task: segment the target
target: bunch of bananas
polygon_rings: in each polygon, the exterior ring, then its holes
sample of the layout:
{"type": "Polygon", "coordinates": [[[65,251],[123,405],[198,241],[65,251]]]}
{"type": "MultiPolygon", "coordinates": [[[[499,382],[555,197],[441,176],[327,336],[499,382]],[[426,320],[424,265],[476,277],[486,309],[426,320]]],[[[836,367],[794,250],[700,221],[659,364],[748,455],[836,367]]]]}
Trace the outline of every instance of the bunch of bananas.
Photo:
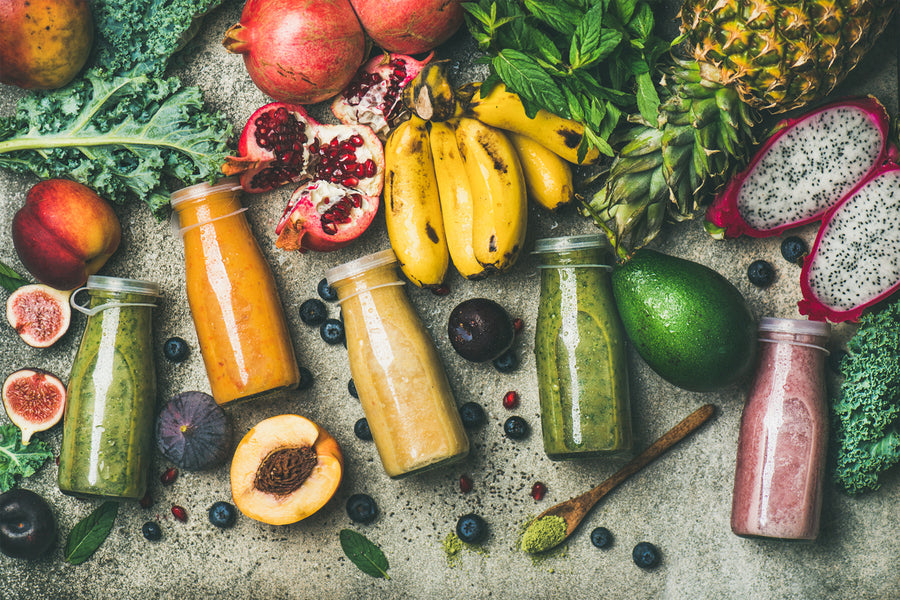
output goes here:
{"type": "MultiPolygon", "coordinates": [[[[577,162],[576,151],[584,132],[581,125],[540,110],[534,119],[528,117],[518,96],[507,91],[501,83],[482,99],[476,84],[455,91],[446,77],[446,61],[429,64],[405,89],[403,99],[412,116],[394,129],[386,143],[385,208],[388,236],[405,275],[420,287],[437,287],[443,282],[451,261],[463,277],[474,280],[512,267],[524,245],[527,220],[527,196],[551,211],[573,200],[572,172],[569,162],[577,162]]],[[[591,162],[597,158],[596,150],[581,162],[591,162]]]]}

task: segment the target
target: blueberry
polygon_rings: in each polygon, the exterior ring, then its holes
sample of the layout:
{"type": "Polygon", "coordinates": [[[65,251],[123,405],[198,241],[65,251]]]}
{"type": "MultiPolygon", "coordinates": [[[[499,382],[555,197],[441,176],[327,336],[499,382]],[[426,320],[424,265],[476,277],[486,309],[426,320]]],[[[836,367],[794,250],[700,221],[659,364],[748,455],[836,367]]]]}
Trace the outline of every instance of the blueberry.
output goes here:
{"type": "Polygon", "coordinates": [[[299,312],[301,320],[307,325],[313,326],[317,326],[324,322],[327,317],[327,307],[320,299],[312,298],[305,301],[300,305],[299,312]]]}
{"type": "Polygon", "coordinates": [[[808,252],[808,248],[804,240],[797,236],[791,236],[784,239],[781,244],[781,253],[784,259],[789,262],[800,265],[808,252]]]}
{"type": "Polygon", "coordinates": [[[650,569],[655,567],[659,564],[661,557],[658,549],[652,543],[646,542],[640,542],[634,547],[632,555],[634,563],[638,566],[645,569],[650,569]]]}
{"type": "Polygon", "coordinates": [[[762,260],[756,260],[751,263],[748,268],[747,273],[748,278],[751,283],[759,287],[766,287],[772,284],[776,275],[773,267],[769,262],[762,260]]]}
{"type": "Polygon", "coordinates": [[[208,515],[209,521],[215,526],[221,528],[229,528],[233,526],[236,520],[237,513],[235,507],[230,503],[223,501],[217,501],[209,508],[208,515]]]}
{"type": "Polygon", "coordinates": [[[321,338],[327,343],[333,345],[342,343],[345,339],[344,334],[344,326],[338,319],[326,319],[321,325],[319,330],[321,338]]]}
{"type": "Polygon", "coordinates": [[[504,423],[504,432],[507,437],[514,440],[520,440],[526,437],[529,432],[529,427],[527,422],[522,417],[516,416],[510,416],[504,423]]]}
{"type": "Polygon", "coordinates": [[[142,533],[145,538],[150,541],[159,541],[162,537],[162,530],[158,523],[154,521],[148,521],[143,524],[142,529],[142,533]]]}
{"type": "Polygon", "coordinates": [[[299,390],[304,390],[309,388],[313,383],[314,378],[312,373],[306,368],[301,366],[298,370],[299,370],[299,382],[297,388],[299,390]]]}
{"type": "Polygon", "coordinates": [[[317,291],[320,297],[324,300],[328,302],[333,302],[337,300],[338,296],[336,292],[328,283],[326,278],[322,278],[318,283],[317,287],[317,291]]]}
{"type": "Polygon", "coordinates": [[[348,498],[346,506],[347,513],[350,519],[356,522],[367,524],[375,520],[378,514],[378,508],[373,498],[365,494],[354,494],[348,498]]]}
{"type": "Polygon", "coordinates": [[[348,391],[351,396],[358,399],[359,397],[355,383],[353,379],[351,378],[348,382],[348,391]]]}
{"type": "Polygon", "coordinates": [[[164,342],[163,353],[166,359],[178,363],[183,361],[188,357],[190,350],[188,343],[183,339],[179,337],[171,337],[164,342]]]}
{"type": "Polygon", "coordinates": [[[373,439],[370,428],[368,422],[366,418],[360,418],[354,425],[354,432],[357,438],[366,441],[370,441],[373,439]]]}
{"type": "Polygon", "coordinates": [[[514,350],[510,349],[492,361],[494,368],[501,373],[509,373],[514,371],[518,368],[519,362],[514,350]]]}
{"type": "Polygon", "coordinates": [[[468,402],[459,407],[460,416],[464,427],[467,429],[471,429],[479,427],[483,425],[486,419],[483,407],[479,404],[475,402],[468,402]]]}
{"type": "Polygon", "coordinates": [[[461,516],[458,520],[456,526],[456,533],[460,540],[467,543],[475,544],[481,542],[485,537],[487,533],[487,525],[483,518],[473,513],[461,516]]]}
{"type": "Polygon", "coordinates": [[[611,545],[613,540],[611,532],[606,527],[598,527],[591,531],[590,538],[592,543],[595,547],[603,549],[607,548],[611,545]]]}

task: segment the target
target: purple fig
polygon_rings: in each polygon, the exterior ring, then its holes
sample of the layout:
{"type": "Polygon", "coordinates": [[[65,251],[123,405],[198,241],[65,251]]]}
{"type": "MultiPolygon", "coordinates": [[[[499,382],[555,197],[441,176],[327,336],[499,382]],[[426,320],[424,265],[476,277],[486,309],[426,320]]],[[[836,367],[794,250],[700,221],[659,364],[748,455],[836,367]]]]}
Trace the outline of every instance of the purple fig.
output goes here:
{"type": "Polygon", "coordinates": [[[190,471],[198,471],[213,468],[224,463],[229,454],[231,443],[231,428],[227,415],[209,394],[189,390],[175,396],[162,409],[157,421],[157,445],[162,454],[180,468],[190,471]]]}

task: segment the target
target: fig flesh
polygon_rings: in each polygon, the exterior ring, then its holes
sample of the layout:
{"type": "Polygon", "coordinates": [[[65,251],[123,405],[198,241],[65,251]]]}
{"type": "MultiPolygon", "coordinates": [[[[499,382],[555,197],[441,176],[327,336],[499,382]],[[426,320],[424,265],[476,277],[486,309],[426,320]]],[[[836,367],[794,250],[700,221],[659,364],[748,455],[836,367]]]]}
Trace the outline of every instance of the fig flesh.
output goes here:
{"type": "Polygon", "coordinates": [[[61,291],[43,284],[24,285],[14,291],[7,300],[7,320],[26,343],[34,347],[43,348],[51,346],[65,334],[68,329],[71,318],[71,309],[69,303],[69,292],[61,291]]]}
{"type": "Polygon", "coordinates": [[[53,545],[57,536],[56,520],[50,505],[40,496],[32,491],[20,488],[15,488],[0,495],[0,551],[9,557],[31,559],[45,555],[53,545]]]}
{"type": "Polygon", "coordinates": [[[227,415],[211,396],[203,392],[189,391],[174,396],[162,409],[157,421],[157,446],[161,453],[178,467],[190,471],[199,471],[214,468],[224,463],[231,448],[231,428],[227,415]]]}
{"type": "Polygon", "coordinates": [[[22,444],[27,445],[34,433],[46,430],[57,424],[63,416],[67,395],[65,386],[54,374],[38,369],[21,369],[7,376],[2,388],[2,398],[4,407],[9,418],[22,432],[22,444]]]}

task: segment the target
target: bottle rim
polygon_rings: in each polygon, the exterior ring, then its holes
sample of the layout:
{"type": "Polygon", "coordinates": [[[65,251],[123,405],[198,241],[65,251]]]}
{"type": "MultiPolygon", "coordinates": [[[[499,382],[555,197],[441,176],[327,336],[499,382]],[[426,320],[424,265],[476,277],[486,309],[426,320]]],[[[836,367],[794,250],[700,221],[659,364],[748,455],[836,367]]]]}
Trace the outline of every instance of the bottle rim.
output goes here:
{"type": "Polygon", "coordinates": [[[608,240],[600,234],[584,234],[578,235],[543,238],[536,240],[532,254],[542,254],[546,253],[598,248],[607,248],[610,246],[608,240]]]}
{"type": "Polygon", "coordinates": [[[375,268],[391,264],[397,262],[397,258],[393,250],[389,248],[384,250],[363,256],[359,258],[337,266],[326,271],[325,276],[330,286],[340,281],[375,268]]]}
{"type": "Polygon", "coordinates": [[[98,290],[111,292],[130,293],[138,294],[157,297],[161,297],[161,292],[160,287],[157,283],[148,281],[113,277],[92,275],[87,278],[86,288],[89,290],[98,290]]]}
{"type": "Polygon", "coordinates": [[[217,183],[213,184],[206,182],[200,183],[177,190],[170,193],[170,203],[173,209],[183,203],[217,193],[226,192],[234,192],[242,189],[239,179],[232,177],[219,180],[217,183]]]}
{"type": "Polygon", "coordinates": [[[759,327],[759,331],[764,332],[774,332],[807,335],[825,337],[830,335],[831,327],[827,322],[802,319],[790,319],[770,317],[764,317],[760,320],[759,327]]]}

